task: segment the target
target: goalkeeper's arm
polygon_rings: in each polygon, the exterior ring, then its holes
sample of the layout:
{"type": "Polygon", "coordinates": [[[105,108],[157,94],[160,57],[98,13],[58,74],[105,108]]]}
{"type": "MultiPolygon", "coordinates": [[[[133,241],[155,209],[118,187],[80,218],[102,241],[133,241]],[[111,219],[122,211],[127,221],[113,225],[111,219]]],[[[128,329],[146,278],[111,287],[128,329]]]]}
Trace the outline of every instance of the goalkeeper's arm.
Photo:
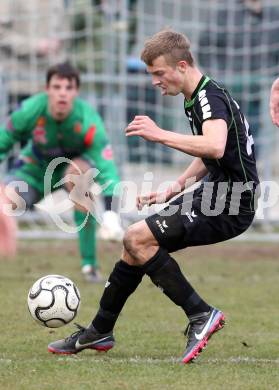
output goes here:
{"type": "Polygon", "coordinates": [[[3,161],[8,153],[12,148],[15,143],[23,140],[27,141],[31,136],[31,131],[33,127],[36,122],[37,114],[37,95],[33,95],[35,96],[29,98],[22,102],[21,108],[17,110],[12,113],[11,114],[6,124],[0,126],[0,161],[3,161]]]}
{"type": "Polygon", "coordinates": [[[4,126],[1,126],[0,129],[0,162],[2,162],[5,158],[8,153],[12,148],[15,143],[17,142],[17,137],[16,139],[15,134],[4,126]]]}

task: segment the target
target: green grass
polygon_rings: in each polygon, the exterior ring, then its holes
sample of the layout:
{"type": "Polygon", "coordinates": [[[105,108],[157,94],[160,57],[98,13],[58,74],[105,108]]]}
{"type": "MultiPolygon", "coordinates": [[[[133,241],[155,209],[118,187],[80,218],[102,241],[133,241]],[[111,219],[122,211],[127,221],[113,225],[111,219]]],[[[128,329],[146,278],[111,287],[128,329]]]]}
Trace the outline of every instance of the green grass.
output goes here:
{"type": "MultiPolygon", "coordinates": [[[[120,317],[115,330],[117,343],[114,349],[104,354],[86,350],[75,356],[58,356],[47,353],[47,343],[70,334],[75,328],[71,325],[55,330],[41,327],[31,319],[26,305],[27,292],[35,280],[43,275],[55,273],[66,275],[74,280],[80,289],[82,302],[77,322],[87,325],[97,309],[103,286],[83,283],[79,269],[79,261],[75,243],[66,241],[20,242],[18,257],[14,261],[0,261],[1,342],[0,357],[0,389],[96,389],[100,390],[151,389],[237,389],[252,390],[279,389],[279,340],[278,313],[279,281],[278,244],[256,244],[232,243],[200,248],[194,248],[179,252],[175,257],[192,283],[206,300],[223,309],[227,318],[227,326],[211,340],[208,347],[194,364],[184,366],[178,363],[185,344],[183,333],[186,323],[182,311],[171,303],[147,278],[129,300],[120,317]]],[[[108,274],[114,262],[119,258],[120,246],[115,244],[101,243],[99,249],[104,273],[108,274]]]]}

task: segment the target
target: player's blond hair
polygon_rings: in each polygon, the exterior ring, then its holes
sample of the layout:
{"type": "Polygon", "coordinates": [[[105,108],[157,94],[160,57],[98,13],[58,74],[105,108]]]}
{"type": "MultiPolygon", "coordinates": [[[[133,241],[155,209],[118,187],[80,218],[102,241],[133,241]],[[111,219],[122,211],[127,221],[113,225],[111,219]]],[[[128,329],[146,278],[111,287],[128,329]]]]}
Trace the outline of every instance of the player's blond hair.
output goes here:
{"type": "Polygon", "coordinates": [[[160,56],[164,56],[168,64],[173,66],[177,64],[177,62],[184,60],[191,66],[195,65],[194,64],[194,60],[192,54],[190,50],[190,41],[185,35],[181,34],[169,29],[165,29],[160,31],[148,39],[146,41],[143,49],[141,54],[141,58],[147,65],[151,66],[154,60],[160,56]]]}

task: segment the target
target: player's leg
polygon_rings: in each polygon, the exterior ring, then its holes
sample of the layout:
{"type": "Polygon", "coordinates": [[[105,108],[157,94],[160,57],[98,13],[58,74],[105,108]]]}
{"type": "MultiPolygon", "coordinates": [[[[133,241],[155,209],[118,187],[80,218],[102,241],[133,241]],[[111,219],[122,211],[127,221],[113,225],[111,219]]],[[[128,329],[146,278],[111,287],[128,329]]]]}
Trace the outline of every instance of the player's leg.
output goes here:
{"type": "MultiPolygon", "coordinates": [[[[141,221],[129,227],[124,237],[124,248],[122,259],[116,265],[108,280],[106,287],[100,302],[100,307],[98,312],[92,322],[93,327],[100,333],[106,333],[113,330],[116,321],[128,297],[134,292],[141,280],[143,275],[146,274],[150,277],[154,284],[160,288],[175,304],[181,307],[188,316],[200,313],[209,312],[210,306],[204,302],[194,290],[182,273],[178,264],[163,247],[159,247],[158,243],[145,221],[141,221]]],[[[179,226],[175,225],[175,218],[170,217],[167,223],[173,223],[175,235],[179,230],[179,226]]]]}
{"type": "Polygon", "coordinates": [[[34,181],[36,181],[35,177],[31,177],[29,167],[30,163],[20,160],[16,162],[16,167],[9,172],[7,174],[3,182],[0,187],[0,253],[4,256],[10,256],[16,254],[16,239],[17,225],[15,216],[20,212],[32,207],[34,203],[40,200],[41,196],[38,191],[33,187],[34,181]]]}
{"type": "MultiPolygon", "coordinates": [[[[91,325],[87,329],[83,329],[71,337],[64,340],[60,340],[49,345],[49,351],[57,353],[76,353],[85,348],[91,348],[95,349],[99,346],[98,341],[112,337],[113,328],[118,317],[127,299],[135,290],[141,281],[144,274],[148,274],[153,282],[162,288],[166,295],[176,304],[182,307],[188,315],[192,314],[208,312],[210,308],[198,295],[183,275],[178,265],[165,249],[160,248],[158,243],[145,221],[141,221],[131,226],[126,233],[124,240],[124,249],[122,258],[115,266],[106,284],[104,292],[100,302],[100,308],[91,325]]],[[[174,226],[173,234],[173,238],[179,241],[179,237],[175,237],[176,234],[181,234],[180,228],[183,226],[174,226]]],[[[170,218],[167,223],[174,223],[176,218],[170,218]]]]}
{"type": "Polygon", "coordinates": [[[227,239],[244,231],[252,221],[252,217],[245,222],[240,220],[220,217],[213,223],[209,217],[202,217],[200,210],[195,208],[192,214],[184,215],[186,222],[181,217],[181,210],[169,216],[157,214],[131,227],[126,234],[124,240],[124,252],[122,258],[116,265],[107,282],[100,304],[100,309],[89,327],[74,334],[70,337],[50,344],[49,351],[57,353],[76,353],[86,348],[98,349],[99,348],[108,349],[112,347],[114,342],[112,331],[120,312],[129,296],[134,292],[146,272],[154,283],[163,289],[164,293],[176,304],[182,307],[189,319],[187,330],[188,341],[182,360],[185,364],[192,361],[201,351],[207,343],[209,339],[217,330],[221,329],[224,323],[224,314],[219,310],[210,306],[202,300],[182,274],[179,267],[175,261],[168,253],[192,245],[202,245],[204,240],[206,244],[227,239]],[[110,343],[106,346],[102,346],[102,341],[110,343]],[[191,241],[197,235],[198,239],[191,241]]]}
{"type": "Polygon", "coordinates": [[[86,218],[87,218],[85,225],[78,231],[79,241],[79,247],[81,258],[81,266],[82,272],[86,280],[90,282],[99,282],[104,281],[99,270],[99,265],[97,260],[96,243],[96,220],[90,211],[92,211],[92,202],[94,201],[90,192],[90,183],[87,176],[85,174],[91,167],[89,163],[80,158],[72,159],[72,164],[68,165],[63,175],[68,178],[65,186],[75,204],[74,211],[74,220],[77,227],[81,226],[86,218]],[[76,180],[78,175],[81,179],[76,180]]]}
{"type": "MultiPolygon", "coordinates": [[[[240,215],[236,216],[224,215],[219,215],[215,217],[204,215],[200,209],[200,203],[194,201],[190,210],[185,207],[185,203],[181,205],[181,210],[176,214],[183,226],[184,233],[180,236],[175,231],[173,235],[173,229],[177,230],[177,225],[170,219],[161,213],[150,217],[146,220],[149,226],[161,247],[165,247],[170,252],[186,247],[200,245],[207,245],[223,241],[239,235],[248,228],[253,219],[253,215],[240,215]],[[178,236],[180,242],[175,242],[178,236]]],[[[182,359],[183,363],[187,363],[195,359],[206,345],[210,337],[224,325],[224,314],[219,310],[208,305],[209,310],[203,309],[203,311],[189,308],[186,303],[185,312],[189,319],[189,324],[186,330],[187,338],[187,345],[182,359]]],[[[159,287],[161,281],[159,280],[159,287]]]]}
{"type": "MultiPolygon", "coordinates": [[[[191,237],[195,237],[195,233],[192,229],[192,225],[203,226],[203,221],[196,222],[192,217],[186,219],[178,200],[178,204],[174,204],[164,210],[158,214],[148,217],[146,221],[150,229],[160,245],[160,249],[154,257],[147,262],[144,266],[146,274],[149,275],[154,284],[158,286],[174,303],[182,308],[188,318],[189,324],[186,331],[188,339],[186,349],[182,359],[182,363],[187,363],[195,359],[207,343],[212,334],[223,327],[224,323],[224,314],[219,310],[211,306],[203,299],[202,299],[182,273],[178,265],[168,252],[172,252],[192,245],[191,237]],[[171,216],[167,215],[173,207],[178,210],[171,216]]],[[[193,215],[200,215],[200,210],[193,207],[193,215]]],[[[203,237],[207,235],[206,228],[199,237],[203,237]]]]}
{"type": "MultiPolygon", "coordinates": [[[[118,317],[128,297],[134,292],[144,276],[144,270],[139,266],[135,265],[138,261],[132,258],[124,247],[122,258],[115,265],[106,283],[105,288],[100,303],[100,307],[91,325],[86,328],[82,328],[71,336],[65,339],[59,340],[49,344],[48,349],[51,352],[61,354],[75,354],[86,348],[101,350],[107,350],[113,347],[114,343],[113,332],[113,328],[118,317]]],[[[154,245],[156,246],[156,242],[153,236],[154,245]]]]}
{"type": "MultiPolygon", "coordinates": [[[[176,261],[168,254],[167,250],[160,247],[152,232],[145,221],[140,221],[129,228],[124,237],[124,247],[122,258],[115,266],[106,284],[100,303],[100,307],[91,325],[87,328],[83,328],[78,332],[74,333],[71,337],[51,343],[48,348],[50,352],[59,353],[76,353],[86,348],[99,349],[110,349],[113,345],[114,341],[112,332],[117,319],[122,309],[128,298],[136,289],[145,273],[150,276],[151,280],[164,291],[164,292],[172,301],[183,309],[188,316],[197,314],[210,312],[210,308],[198,295],[190,284],[183,275],[176,261]],[[107,344],[103,345],[103,341],[107,344]]],[[[173,225],[172,235],[172,239],[179,241],[184,233],[183,226],[177,223],[176,216],[167,218],[167,224],[173,225]]]]}
{"type": "Polygon", "coordinates": [[[81,226],[87,217],[87,220],[83,228],[78,231],[79,243],[79,249],[81,257],[81,269],[83,274],[86,281],[91,282],[102,282],[103,279],[99,270],[99,265],[97,259],[96,234],[97,223],[95,218],[90,214],[85,213],[75,207],[74,212],[74,220],[77,227],[81,226]]]}
{"type": "Polygon", "coordinates": [[[0,187],[0,257],[11,257],[15,255],[16,251],[16,239],[17,227],[15,219],[11,216],[9,210],[8,213],[6,208],[11,206],[10,198],[6,193],[6,189],[5,185],[1,184],[0,187]]]}
{"type": "MultiPolygon", "coordinates": [[[[91,324],[86,328],[82,328],[77,332],[73,333],[70,337],[50,343],[48,347],[49,352],[60,354],[74,354],[79,352],[86,348],[106,351],[113,347],[114,343],[113,330],[114,325],[127,299],[135,290],[140,283],[144,274],[142,267],[131,265],[126,261],[120,259],[115,265],[105,285],[105,288],[100,303],[100,307],[97,314],[91,324]]],[[[133,265],[134,261],[124,249],[123,257],[133,265]]]]}

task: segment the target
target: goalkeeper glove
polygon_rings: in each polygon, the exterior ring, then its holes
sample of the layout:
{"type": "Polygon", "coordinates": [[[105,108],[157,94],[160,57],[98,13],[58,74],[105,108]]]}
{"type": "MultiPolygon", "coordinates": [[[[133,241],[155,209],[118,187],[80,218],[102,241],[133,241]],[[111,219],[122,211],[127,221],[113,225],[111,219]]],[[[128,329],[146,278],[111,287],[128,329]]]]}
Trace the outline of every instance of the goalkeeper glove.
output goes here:
{"type": "Polygon", "coordinates": [[[121,227],[119,215],[115,212],[110,210],[109,211],[105,211],[103,215],[103,220],[99,230],[99,235],[98,233],[99,238],[104,239],[102,240],[117,241],[122,241],[124,235],[124,231],[122,227],[121,227]]]}

